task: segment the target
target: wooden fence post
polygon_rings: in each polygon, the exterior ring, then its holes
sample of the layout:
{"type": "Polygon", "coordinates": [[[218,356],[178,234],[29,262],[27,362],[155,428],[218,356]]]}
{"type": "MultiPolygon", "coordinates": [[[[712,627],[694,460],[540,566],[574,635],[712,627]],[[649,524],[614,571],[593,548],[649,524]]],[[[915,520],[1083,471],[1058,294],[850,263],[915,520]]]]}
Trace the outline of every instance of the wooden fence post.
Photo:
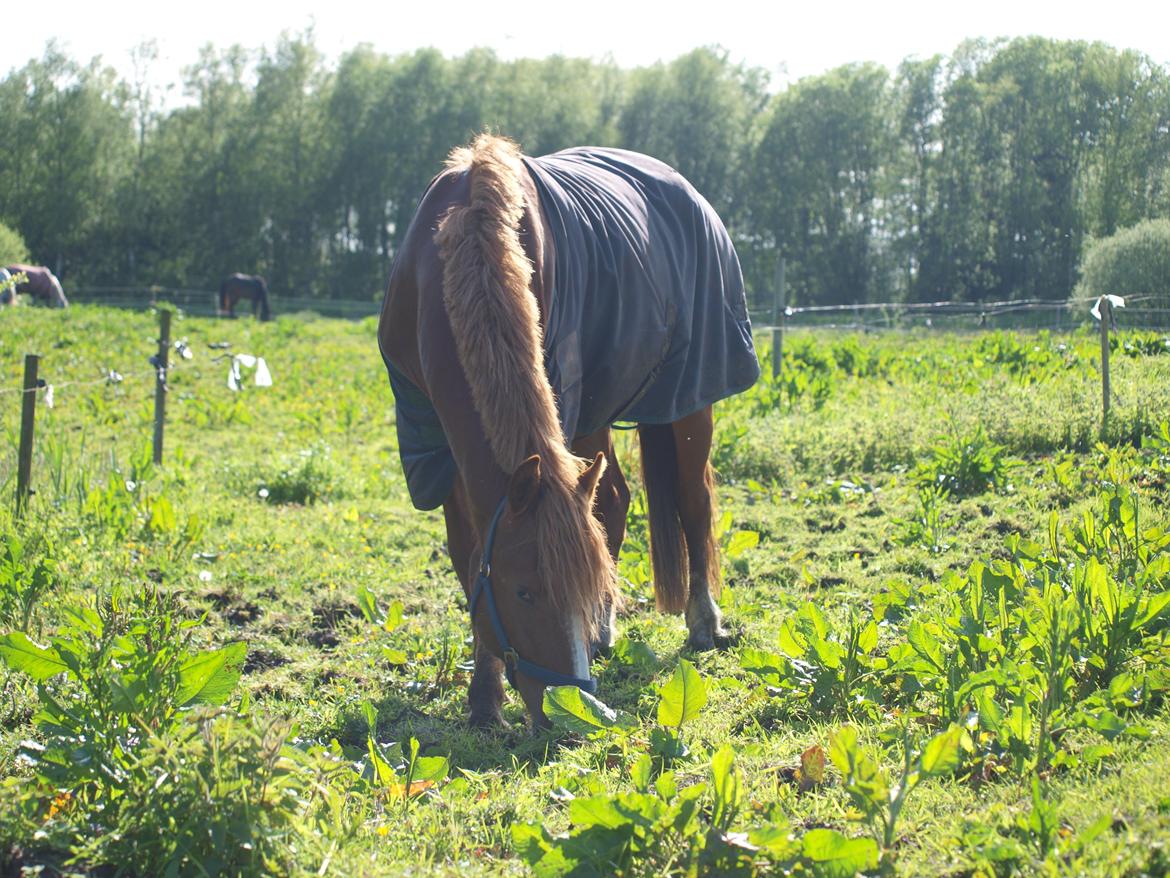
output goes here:
{"type": "Polygon", "coordinates": [[[774,380],[780,373],[783,349],[784,322],[786,318],[786,261],[784,257],[780,257],[777,264],[772,317],[772,376],[774,380]]]}
{"type": "Polygon", "coordinates": [[[16,501],[16,515],[21,516],[26,509],[31,492],[30,483],[35,421],[36,393],[38,386],[39,355],[27,354],[25,358],[25,366],[22,399],[22,411],[18,458],[16,501]]]}
{"type": "Polygon", "coordinates": [[[1101,358],[1102,392],[1102,410],[1101,435],[1104,439],[1107,426],[1110,406],[1110,370],[1109,361],[1110,355],[1109,332],[1112,316],[1112,308],[1111,303],[1107,296],[1103,296],[1099,299],[1101,358]]]}
{"type": "Polygon", "coordinates": [[[167,389],[167,376],[170,335],[171,310],[164,308],[159,311],[160,325],[159,345],[156,363],[156,379],[153,448],[153,461],[157,465],[162,463],[165,414],[165,404],[167,389]]]}

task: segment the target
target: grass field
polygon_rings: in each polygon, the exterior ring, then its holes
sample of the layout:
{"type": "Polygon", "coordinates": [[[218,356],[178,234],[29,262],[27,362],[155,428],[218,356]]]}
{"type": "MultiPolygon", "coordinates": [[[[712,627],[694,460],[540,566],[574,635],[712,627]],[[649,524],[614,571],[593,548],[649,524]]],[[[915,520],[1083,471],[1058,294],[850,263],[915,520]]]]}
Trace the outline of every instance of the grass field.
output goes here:
{"type": "MultiPolygon", "coordinates": [[[[724,581],[721,606],[739,642],[723,653],[686,654],[683,621],[654,611],[642,498],[636,493],[620,569],[628,601],[615,654],[594,664],[604,705],[557,691],[552,733],[529,732],[518,697],[508,697],[509,733],[473,732],[464,719],[470,652],[464,602],[446,556],[441,515],[411,509],[397,458],[392,399],[375,344],[375,325],[284,315],[271,324],[178,317],[172,333],[194,353],[171,373],[164,465],[149,463],[157,317],[86,306],[0,315],[0,388],[19,388],[23,353],[39,352],[55,405],[38,411],[33,503],[23,520],[11,518],[20,397],[0,396],[0,873],[177,875],[616,874],[1165,875],[1170,868],[1170,345],[1157,334],[1120,333],[1112,361],[1114,409],[1101,445],[1096,335],[790,335],[781,376],[716,407],[724,581]],[[229,391],[221,344],[267,359],[274,386],[229,391]]],[[[618,436],[618,457],[634,483],[639,468],[631,436],[618,436]]]]}

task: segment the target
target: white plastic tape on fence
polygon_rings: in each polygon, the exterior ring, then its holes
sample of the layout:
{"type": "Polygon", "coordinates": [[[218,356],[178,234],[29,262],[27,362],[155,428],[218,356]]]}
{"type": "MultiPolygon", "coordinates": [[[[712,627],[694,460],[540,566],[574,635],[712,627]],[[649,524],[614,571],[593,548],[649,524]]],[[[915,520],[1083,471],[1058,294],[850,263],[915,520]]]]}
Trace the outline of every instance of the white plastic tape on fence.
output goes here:
{"type": "Polygon", "coordinates": [[[254,380],[255,386],[269,387],[273,384],[271,374],[263,357],[258,357],[248,354],[236,354],[232,359],[227,382],[229,389],[238,392],[241,388],[241,366],[245,368],[255,368],[254,380]]]}
{"type": "Polygon", "coordinates": [[[1101,321],[1101,303],[1102,299],[1107,299],[1112,308],[1125,308],[1125,301],[1123,297],[1111,294],[1107,294],[1098,298],[1095,302],[1090,313],[1096,320],[1101,321]]]}

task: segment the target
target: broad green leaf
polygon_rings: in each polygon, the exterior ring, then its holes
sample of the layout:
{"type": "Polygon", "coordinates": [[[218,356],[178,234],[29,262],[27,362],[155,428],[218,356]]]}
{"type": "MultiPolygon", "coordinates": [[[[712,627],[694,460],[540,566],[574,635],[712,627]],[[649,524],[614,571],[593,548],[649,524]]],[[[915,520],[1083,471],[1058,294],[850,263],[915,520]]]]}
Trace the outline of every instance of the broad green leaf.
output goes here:
{"type": "Polygon", "coordinates": [[[740,664],[743,669],[759,676],[767,684],[779,688],[787,674],[788,661],[782,656],[752,647],[743,647],[740,651],[740,664]]]}
{"type": "Polygon", "coordinates": [[[720,516],[719,520],[715,524],[715,538],[720,541],[723,536],[730,528],[733,520],[730,510],[724,510],[720,516]]]}
{"type": "Polygon", "coordinates": [[[383,658],[391,665],[401,666],[409,663],[409,659],[407,654],[404,650],[386,647],[382,651],[383,658]]]}
{"type": "Polygon", "coordinates": [[[846,651],[842,645],[834,641],[828,640],[812,640],[813,653],[824,668],[835,670],[841,667],[846,651]]]}
{"type": "Polygon", "coordinates": [[[61,659],[56,649],[49,647],[41,647],[32,642],[23,632],[16,631],[0,636],[0,658],[11,670],[25,673],[38,682],[42,682],[59,673],[68,671],[68,666],[61,659]]]}
{"type": "Polygon", "coordinates": [[[441,755],[432,757],[418,757],[414,760],[411,778],[412,787],[415,783],[435,783],[447,777],[449,770],[449,760],[441,755]]]}
{"type": "Polygon", "coordinates": [[[1032,732],[1032,723],[1031,712],[1025,704],[1013,704],[1008,714],[1005,726],[1012,737],[1019,741],[1025,742],[1030,741],[1032,732]]]}
{"type": "Polygon", "coordinates": [[[825,878],[852,878],[858,873],[877,869],[879,853],[877,842],[870,838],[851,839],[835,830],[823,828],[808,831],[802,838],[802,853],[810,862],[813,874],[825,878]]]}
{"type": "Polygon", "coordinates": [[[988,687],[982,687],[973,691],[973,696],[978,713],[979,723],[982,728],[995,734],[999,732],[1003,725],[1003,713],[994,698],[994,691],[988,687]]]}
{"type": "Polygon", "coordinates": [[[916,619],[911,622],[907,631],[907,640],[919,655],[929,661],[939,673],[945,672],[944,659],[936,638],[923,623],[916,619]]]}
{"type": "Polygon", "coordinates": [[[676,668],[671,678],[660,690],[660,698],[657,714],[659,724],[664,726],[678,728],[695,717],[706,703],[707,697],[705,682],[691,663],[683,658],[676,668]]]}
{"type": "Polygon", "coordinates": [[[830,737],[830,757],[834,765],[844,774],[848,774],[855,759],[855,755],[858,751],[858,738],[856,730],[851,726],[843,726],[835,731],[830,737]]]}
{"type": "Polygon", "coordinates": [[[674,773],[669,771],[661,774],[655,781],[655,790],[657,794],[664,802],[669,803],[673,800],[678,793],[678,788],[674,773]]]}
{"type": "Polygon", "coordinates": [[[868,654],[876,648],[879,638],[879,628],[875,621],[871,620],[861,632],[858,639],[858,646],[862,653],[868,654]]]}
{"type": "Polygon", "coordinates": [[[804,656],[808,646],[808,642],[804,635],[797,630],[790,619],[781,626],[779,637],[779,645],[783,653],[792,658],[800,658],[804,656]]]}
{"type": "Polygon", "coordinates": [[[396,600],[391,603],[382,624],[383,630],[389,633],[401,626],[404,616],[404,606],[401,600],[396,600]]]}
{"type": "Polygon", "coordinates": [[[1170,611],[1170,590],[1159,594],[1151,595],[1143,604],[1141,616],[1134,626],[1137,630],[1144,628],[1151,622],[1157,619],[1164,613],[1170,611]]]}
{"type": "Polygon", "coordinates": [[[543,698],[543,708],[547,717],[554,725],[571,732],[587,734],[621,725],[621,720],[617,712],[595,697],[575,686],[567,685],[545,688],[543,698]]]}
{"type": "Polygon", "coordinates": [[[640,792],[646,792],[649,787],[651,779],[653,765],[651,757],[646,753],[641,753],[630,767],[630,777],[635,789],[640,792]]]}
{"type": "Polygon", "coordinates": [[[377,713],[372,703],[368,700],[364,700],[361,704],[361,709],[367,724],[369,734],[372,738],[375,734],[376,730],[377,713]]]}
{"type": "Polygon", "coordinates": [[[770,823],[756,829],[748,830],[748,841],[765,853],[773,860],[783,860],[792,858],[799,849],[799,843],[794,837],[790,826],[785,823],[778,824],[770,823]]]}
{"type": "Polygon", "coordinates": [[[612,661],[637,668],[653,669],[658,666],[658,658],[651,647],[643,641],[622,637],[613,646],[612,661]]]}
{"type": "Polygon", "coordinates": [[[380,624],[381,620],[381,614],[377,604],[376,598],[373,594],[365,585],[359,587],[356,596],[356,601],[361,612],[367,621],[372,624],[380,624]]]}
{"type": "Polygon", "coordinates": [[[575,826],[586,827],[598,826],[610,829],[615,829],[621,827],[630,821],[628,816],[618,809],[613,799],[605,795],[597,795],[584,798],[576,798],[569,803],[569,818],[575,826]]]}
{"type": "Polygon", "coordinates": [[[749,530],[741,530],[735,532],[730,539],[725,553],[727,557],[732,559],[736,558],[744,552],[758,545],[759,541],[759,536],[758,532],[749,530]]]}
{"type": "Polygon", "coordinates": [[[920,758],[920,768],[924,775],[932,776],[952,774],[960,765],[963,730],[960,726],[952,725],[946,730],[932,737],[927,743],[920,758]]]}
{"type": "Polygon", "coordinates": [[[510,826],[514,849],[519,856],[530,865],[542,859],[546,851],[551,849],[550,841],[547,837],[547,832],[540,823],[529,823],[515,822],[510,826]]]}
{"type": "Polygon", "coordinates": [[[179,689],[175,698],[180,705],[195,703],[222,705],[230,696],[240,678],[247,651],[247,643],[241,641],[218,649],[199,653],[180,667],[179,689]]]}
{"type": "Polygon", "coordinates": [[[731,824],[739,810],[742,796],[739,772],[735,765],[735,755],[733,749],[725,743],[714,755],[711,762],[712,788],[715,802],[712,817],[712,824],[721,830],[726,830],[731,824]]]}
{"type": "Polygon", "coordinates": [[[828,621],[816,603],[807,600],[796,613],[797,620],[806,620],[810,623],[817,638],[822,640],[827,638],[831,630],[828,621]]]}
{"type": "Polygon", "coordinates": [[[369,758],[369,766],[376,784],[384,788],[390,788],[399,781],[399,776],[390,763],[384,758],[380,747],[371,735],[367,739],[367,750],[369,758]]]}
{"type": "Polygon", "coordinates": [[[176,517],[173,506],[166,497],[159,497],[152,501],[149,528],[153,533],[171,533],[177,529],[176,517]]]}
{"type": "Polygon", "coordinates": [[[1108,758],[1112,757],[1115,753],[1114,748],[1109,744],[1095,744],[1087,747],[1081,752],[1081,757],[1085,764],[1092,766],[1108,758]]]}
{"type": "Polygon", "coordinates": [[[845,788],[855,805],[866,814],[872,815],[885,806],[889,797],[888,783],[880,768],[859,746],[856,730],[849,726],[844,726],[830,736],[830,758],[843,775],[845,788]]]}
{"type": "Polygon", "coordinates": [[[1095,730],[1108,740],[1113,740],[1128,730],[1129,724],[1113,710],[1103,709],[1095,713],[1087,713],[1083,715],[1084,724],[1089,728],[1095,730]]]}

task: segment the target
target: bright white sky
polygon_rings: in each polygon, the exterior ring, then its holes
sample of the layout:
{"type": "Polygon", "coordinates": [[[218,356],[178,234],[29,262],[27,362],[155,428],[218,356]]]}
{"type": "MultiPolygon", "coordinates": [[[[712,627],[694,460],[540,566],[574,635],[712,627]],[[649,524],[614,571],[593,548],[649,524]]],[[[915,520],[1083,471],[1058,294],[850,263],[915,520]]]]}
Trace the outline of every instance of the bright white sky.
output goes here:
{"type": "Polygon", "coordinates": [[[390,55],[432,45],[450,57],[477,46],[492,47],[503,58],[540,57],[555,53],[600,59],[608,56],[627,68],[672,59],[697,46],[718,44],[730,52],[732,60],[767,69],[775,86],[849,62],[874,60],[892,69],[905,57],[949,53],[965,38],[1031,35],[1103,41],[1115,47],[1140,49],[1159,63],[1170,63],[1170,5],[1163,0],[966,0],[868,0],[805,0],[766,3],[743,0],[679,0],[671,3],[535,0],[373,0],[346,3],[296,0],[11,0],[0,19],[0,76],[42,54],[46,41],[54,37],[75,60],[87,61],[97,54],[128,78],[131,74],[130,49],[146,40],[156,41],[160,56],[149,71],[156,84],[177,83],[182,68],[195,60],[199,47],[210,42],[221,49],[237,42],[250,50],[274,45],[283,30],[296,35],[312,26],[318,48],[331,60],[363,41],[390,55]]]}

